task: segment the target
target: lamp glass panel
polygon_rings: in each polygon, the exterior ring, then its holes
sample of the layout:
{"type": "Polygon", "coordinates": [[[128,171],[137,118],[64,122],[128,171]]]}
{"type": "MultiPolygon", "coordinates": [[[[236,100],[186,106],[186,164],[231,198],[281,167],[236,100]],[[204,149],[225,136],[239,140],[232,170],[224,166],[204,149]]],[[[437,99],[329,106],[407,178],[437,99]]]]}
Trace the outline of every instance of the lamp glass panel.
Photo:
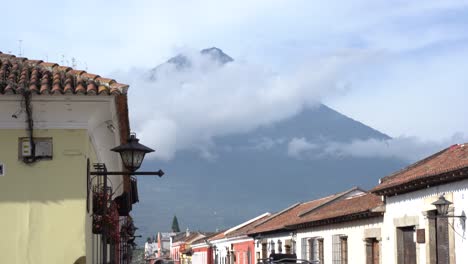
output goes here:
{"type": "Polygon", "coordinates": [[[132,151],[124,151],[122,152],[121,153],[122,160],[124,164],[124,165],[126,168],[130,168],[132,166],[133,160],[133,155],[132,151]]]}
{"type": "Polygon", "coordinates": [[[446,215],[448,212],[449,204],[444,204],[442,205],[438,205],[438,213],[441,215],[446,215]]]}
{"type": "Polygon", "coordinates": [[[140,151],[134,151],[133,156],[133,161],[132,166],[134,169],[138,169],[141,165],[144,157],[145,155],[145,153],[140,151]]]}

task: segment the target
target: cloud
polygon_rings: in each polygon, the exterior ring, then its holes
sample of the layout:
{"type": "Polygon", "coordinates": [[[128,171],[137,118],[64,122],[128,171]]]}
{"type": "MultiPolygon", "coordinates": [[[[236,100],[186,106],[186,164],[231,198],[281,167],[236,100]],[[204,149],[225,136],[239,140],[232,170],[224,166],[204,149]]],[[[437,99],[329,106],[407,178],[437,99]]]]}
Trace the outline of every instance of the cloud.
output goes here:
{"type": "Polygon", "coordinates": [[[291,156],[298,158],[322,156],[347,157],[373,158],[377,157],[384,158],[397,158],[409,162],[414,162],[424,158],[450,146],[455,144],[468,142],[468,137],[461,133],[456,133],[452,137],[442,140],[434,141],[422,140],[416,137],[408,137],[402,136],[395,138],[383,140],[373,138],[365,140],[357,140],[347,143],[342,143],[329,141],[325,141],[318,144],[312,143],[303,138],[291,140],[288,147],[288,154],[291,150],[291,156]],[[312,154],[310,150],[314,150],[312,154]]]}
{"type": "Polygon", "coordinates": [[[167,160],[173,158],[177,151],[183,149],[197,149],[207,157],[212,155],[207,155],[213,137],[247,131],[294,115],[305,106],[313,106],[325,95],[342,93],[344,88],[341,79],[345,72],[374,54],[356,50],[325,58],[304,65],[291,73],[278,73],[264,66],[234,61],[221,67],[207,56],[203,56],[194,51],[184,51],[192,63],[192,67],[181,70],[172,65],[165,65],[157,75],[156,80],[150,81],[147,77],[149,70],[139,69],[121,75],[133,88],[129,90],[132,126],[139,134],[145,143],[157,149],[155,157],[167,160]]]}
{"type": "Polygon", "coordinates": [[[318,148],[318,145],[309,142],[303,137],[299,138],[294,138],[288,143],[287,150],[287,154],[292,157],[299,158],[303,157],[304,153],[306,153],[310,151],[318,148]]]}

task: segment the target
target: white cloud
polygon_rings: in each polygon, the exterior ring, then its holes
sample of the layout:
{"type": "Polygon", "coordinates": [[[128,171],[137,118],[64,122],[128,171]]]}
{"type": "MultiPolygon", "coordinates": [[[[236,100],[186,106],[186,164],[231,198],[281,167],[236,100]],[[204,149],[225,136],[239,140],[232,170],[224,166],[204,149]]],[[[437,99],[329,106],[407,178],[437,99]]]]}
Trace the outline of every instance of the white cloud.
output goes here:
{"type": "Polygon", "coordinates": [[[285,141],[285,139],[284,138],[280,138],[276,139],[268,137],[262,137],[260,138],[252,141],[253,147],[249,147],[252,149],[262,151],[266,151],[271,150],[271,149],[284,143],[285,141]]]}
{"type": "Polygon", "coordinates": [[[373,55],[362,51],[349,52],[310,63],[290,74],[274,73],[266,67],[235,61],[220,67],[214,62],[194,51],[188,54],[193,63],[192,68],[180,71],[170,66],[162,70],[155,81],[150,81],[143,78],[145,71],[132,71],[128,76],[121,76],[131,84],[130,99],[132,126],[141,136],[143,142],[158,149],[155,156],[164,159],[171,159],[177,150],[191,148],[206,150],[204,146],[208,146],[214,136],[223,135],[247,131],[266,124],[286,118],[295,114],[305,105],[315,105],[324,95],[341,92],[340,78],[346,70],[373,55]]]}
{"type": "Polygon", "coordinates": [[[396,138],[384,140],[377,139],[357,140],[348,143],[324,141],[319,144],[313,144],[309,142],[304,138],[292,140],[288,149],[288,153],[292,153],[294,157],[299,158],[322,156],[355,157],[368,158],[396,158],[410,162],[414,162],[424,158],[450,146],[454,144],[464,143],[468,141],[468,137],[461,133],[456,133],[452,137],[438,141],[432,141],[422,140],[416,137],[409,137],[401,136],[396,138]],[[291,148],[292,144],[296,148],[291,148]],[[309,152],[313,149],[313,153],[309,152]]]}
{"type": "Polygon", "coordinates": [[[303,137],[299,138],[294,138],[288,143],[287,152],[289,156],[296,158],[302,158],[308,152],[312,150],[318,149],[318,145],[309,142],[303,137]]]}

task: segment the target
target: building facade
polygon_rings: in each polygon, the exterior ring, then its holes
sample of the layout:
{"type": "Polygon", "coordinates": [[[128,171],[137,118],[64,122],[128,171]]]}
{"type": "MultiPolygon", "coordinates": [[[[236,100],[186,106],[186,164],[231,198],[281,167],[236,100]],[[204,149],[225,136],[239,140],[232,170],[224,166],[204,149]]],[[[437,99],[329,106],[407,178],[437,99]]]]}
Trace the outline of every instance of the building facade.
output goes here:
{"type": "Polygon", "coordinates": [[[384,208],[383,203],[378,196],[366,192],[358,194],[355,194],[344,199],[326,205],[321,208],[303,216],[294,223],[289,225],[288,228],[296,230],[297,234],[297,254],[299,258],[314,263],[324,263],[337,264],[358,263],[377,264],[381,263],[381,237],[384,208]]]}
{"type": "Polygon", "coordinates": [[[449,264],[464,263],[468,260],[466,232],[466,213],[468,209],[468,146],[464,144],[458,144],[452,146],[395,173],[381,179],[380,184],[373,189],[374,193],[381,195],[385,199],[386,209],[382,231],[382,250],[385,254],[382,263],[403,264],[403,263],[434,264],[445,263],[449,264]],[[440,216],[433,204],[441,195],[451,203],[448,212],[448,216],[440,216]]]}
{"type": "MultiPolygon", "coordinates": [[[[127,140],[129,133],[129,128],[126,91],[128,86],[106,78],[50,63],[22,58],[0,53],[0,160],[0,210],[2,214],[2,239],[0,243],[0,263],[93,263],[93,216],[92,191],[98,180],[90,178],[89,171],[94,163],[105,163],[109,170],[122,171],[121,157],[109,150],[127,140]]],[[[130,192],[130,180],[122,176],[109,176],[108,185],[112,187],[112,199],[130,192]]],[[[118,226],[121,219],[118,214],[112,221],[116,221],[118,226]]],[[[118,250],[109,248],[111,256],[118,250]]]]}

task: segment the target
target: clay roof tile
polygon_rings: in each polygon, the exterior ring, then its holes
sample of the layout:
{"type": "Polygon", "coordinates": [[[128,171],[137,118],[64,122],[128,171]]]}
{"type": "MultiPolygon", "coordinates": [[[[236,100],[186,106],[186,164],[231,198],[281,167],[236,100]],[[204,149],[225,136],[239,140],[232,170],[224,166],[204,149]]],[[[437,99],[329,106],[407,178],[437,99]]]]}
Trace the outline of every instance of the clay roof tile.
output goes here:
{"type": "Polygon", "coordinates": [[[51,93],[57,95],[63,94],[94,95],[123,95],[127,93],[128,85],[117,83],[114,79],[101,77],[96,74],[88,73],[82,70],[73,69],[67,66],[61,66],[55,63],[38,60],[31,60],[0,52],[0,87],[6,87],[0,91],[0,95],[6,93],[17,93],[24,89],[28,89],[32,92],[40,94],[47,94],[51,93]]]}

